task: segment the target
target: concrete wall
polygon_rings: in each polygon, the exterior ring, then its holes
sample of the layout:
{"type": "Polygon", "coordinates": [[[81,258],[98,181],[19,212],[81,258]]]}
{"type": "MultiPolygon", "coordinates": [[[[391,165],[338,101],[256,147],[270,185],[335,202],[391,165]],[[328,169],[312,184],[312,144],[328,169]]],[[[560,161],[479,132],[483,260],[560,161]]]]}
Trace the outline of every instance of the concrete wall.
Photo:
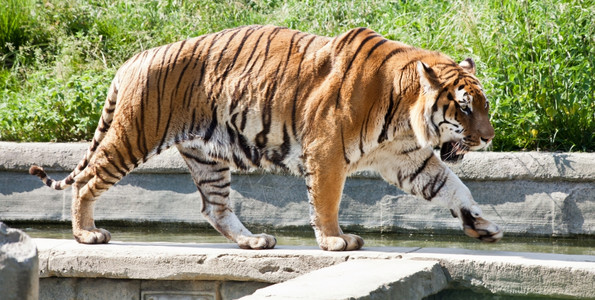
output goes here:
{"type": "MultiPolygon", "coordinates": [[[[595,234],[595,153],[557,153],[523,152],[507,153],[479,152],[468,154],[462,163],[452,167],[470,189],[486,216],[501,225],[507,234],[562,235],[595,234]]],[[[101,197],[96,206],[97,220],[183,222],[207,224],[200,214],[199,196],[184,163],[174,148],[156,157],[140,167],[101,197]]],[[[61,179],[73,169],[86,151],[87,144],[27,143],[14,143],[0,142],[0,221],[62,221],[70,219],[70,207],[71,191],[54,191],[42,185],[36,177],[27,174],[27,170],[33,163],[43,166],[53,178],[61,179]]],[[[341,225],[356,225],[375,230],[425,230],[440,231],[459,230],[458,220],[452,218],[447,210],[405,194],[373,174],[363,173],[348,179],[341,204],[340,221],[341,225]]],[[[246,223],[278,226],[307,226],[309,218],[305,184],[299,177],[256,173],[244,173],[232,175],[232,197],[236,214],[246,223]]]]}

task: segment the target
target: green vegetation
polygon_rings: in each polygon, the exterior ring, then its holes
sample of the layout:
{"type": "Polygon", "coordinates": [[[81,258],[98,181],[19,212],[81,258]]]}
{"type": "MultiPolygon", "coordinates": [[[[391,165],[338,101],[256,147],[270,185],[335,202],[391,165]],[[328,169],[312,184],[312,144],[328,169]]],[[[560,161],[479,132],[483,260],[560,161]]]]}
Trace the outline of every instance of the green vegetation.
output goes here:
{"type": "Polygon", "coordinates": [[[90,139],[96,126],[111,78],[121,63],[141,50],[198,35],[245,24],[275,24],[323,35],[333,36],[357,26],[369,27],[390,38],[423,48],[442,51],[458,61],[470,56],[477,62],[479,74],[491,102],[493,123],[497,133],[493,150],[595,151],[595,1],[494,1],[405,1],[357,0],[353,1],[241,0],[231,1],[213,0],[201,1],[179,0],[159,1],[105,0],[5,0],[0,3],[0,140],[27,141],[73,141],[90,139]]]}

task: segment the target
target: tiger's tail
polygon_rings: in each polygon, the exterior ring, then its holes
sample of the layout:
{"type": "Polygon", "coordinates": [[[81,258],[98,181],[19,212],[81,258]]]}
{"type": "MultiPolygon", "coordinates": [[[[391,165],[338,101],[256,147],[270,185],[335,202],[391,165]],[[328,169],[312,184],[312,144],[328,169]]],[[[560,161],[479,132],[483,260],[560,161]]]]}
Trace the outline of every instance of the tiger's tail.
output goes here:
{"type": "Polygon", "coordinates": [[[112,82],[108,94],[102,113],[97,129],[95,131],[93,139],[83,159],[78,164],[76,168],[65,178],[61,180],[55,180],[49,177],[42,167],[36,165],[32,165],[28,172],[32,175],[38,176],[43,182],[47,186],[55,190],[62,190],[70,186],[74,183],[76,176],[86,168],[91,158],[92,158],[111,125],[117,102],[117,95],[118,91],[117,84],[117,75],[112,82]]]}

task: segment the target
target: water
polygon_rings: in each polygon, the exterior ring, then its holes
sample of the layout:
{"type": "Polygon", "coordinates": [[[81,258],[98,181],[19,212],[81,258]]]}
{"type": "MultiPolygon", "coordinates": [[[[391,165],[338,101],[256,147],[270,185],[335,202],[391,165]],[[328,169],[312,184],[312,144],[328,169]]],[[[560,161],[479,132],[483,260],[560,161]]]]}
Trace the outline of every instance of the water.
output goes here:
{"type": "MultiPolygon", "coordinates": [[[[595,255],[595,238],[589,237],[554,238],[534,237],[506,236],[498,243],[483,243],[468,237],[461,233],[457,235],[449,235],[422,233],[399,234],[389,233],[376,233],[348,231],[360,235],[365,239],[365,247],[420,247],[453,248],[477,250],[485,250],[566,254],[595,255]]],[[[212,228],[189,225],[172,224],[144,226],[135,224],[128,226],[115,226],[103,225],[112,233],[112,240],[119,241],[142,242],[211,243],[231,243],[212,228]]],[[[312,246],[317,245],[312,229],[299,228],[291,230],[285,230],[265,228],[256,229],[252,232],[263,232],[274,235],[277,239],[279,245],[312,246]]],[[[22,229],[33,238],[72,239],[70,224],[8,224],[13,227],[22,229]]]]}

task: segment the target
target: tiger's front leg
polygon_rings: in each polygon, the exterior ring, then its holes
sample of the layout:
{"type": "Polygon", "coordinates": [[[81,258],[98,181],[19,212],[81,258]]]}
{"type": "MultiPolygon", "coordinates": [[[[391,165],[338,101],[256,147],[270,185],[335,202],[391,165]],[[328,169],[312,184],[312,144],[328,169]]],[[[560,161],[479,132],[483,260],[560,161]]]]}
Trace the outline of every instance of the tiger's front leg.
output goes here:
{"type": "MultiPolygon", "coordinates": [[[[340,168],[340,164],[336,164],[328,159],[319,159],[310,162],[308,167],[309,171],[305,176],[310,207],[311,225],[314,229],[317,241],[322,250],[337,251],[356,250],[361,248],[364,243],[363,239],[359,236],[352,234],[344,234],[341,229],[338,222],[338,214],[343,187],[346,179],[345,171],[340,168]]],[[[342,156],[333,156],[338,157],[342,158],[342,156]]]]}
{"type": "Polygon", "coordinates": [[[223,235],[229,239],[237,243],[241,248],[248,249],[266,249],[273,248],[276,244],[276,240],[273,236],[265,234],[253,234],[244,226],[233,212],[231,207],[229,198],[231,173],[228,165],[224,163],[218,162],[210,159],[199,149],[178,145],[178,149],[186,162],[192,174],[193,179],[199,191],[202,202],[202,213],[211,225],[223,235]]]}
{"type": "Polygon", "coordinates": [[[400,155],[392,160],[392,164],[388,163],[377,167],[383,178],[390,183],[396,185],[404,191],[442,206],[448,208],[453,216],[460,219],[466,235],[487,242],[495,242],[501,239],[503,234],[499,226],[483,217],[482,210],[474,200],[469,190],[462,182],[433,152],[431,148],[427,147],[411,153],[400,155]]]}

